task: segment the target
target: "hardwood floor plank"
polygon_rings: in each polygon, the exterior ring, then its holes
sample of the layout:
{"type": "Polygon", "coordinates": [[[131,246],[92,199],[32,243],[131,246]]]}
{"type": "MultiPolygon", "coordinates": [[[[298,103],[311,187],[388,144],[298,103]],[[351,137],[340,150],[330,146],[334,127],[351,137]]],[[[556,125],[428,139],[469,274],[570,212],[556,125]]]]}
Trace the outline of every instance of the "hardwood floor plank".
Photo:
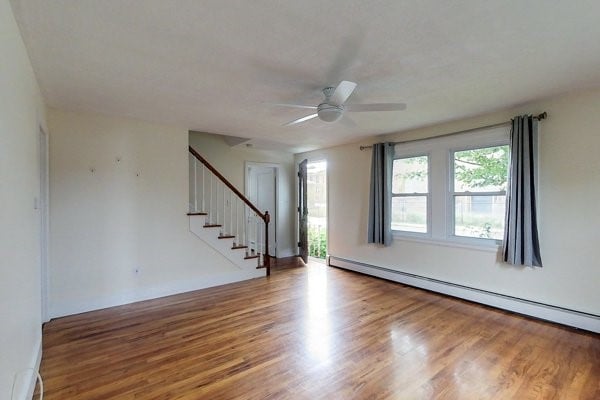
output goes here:
{"type": "Polygon", "coordinates": [[[45,385],[45,399],[183,399],[514,399],[600,399],[600,339],[598,335],[544,322],[391,282],[317,264],[304,267],[294,262],[282,264],[280,260],[268,277],[52,320],[43,327],[44,350],[41,371],[45,385]]]}

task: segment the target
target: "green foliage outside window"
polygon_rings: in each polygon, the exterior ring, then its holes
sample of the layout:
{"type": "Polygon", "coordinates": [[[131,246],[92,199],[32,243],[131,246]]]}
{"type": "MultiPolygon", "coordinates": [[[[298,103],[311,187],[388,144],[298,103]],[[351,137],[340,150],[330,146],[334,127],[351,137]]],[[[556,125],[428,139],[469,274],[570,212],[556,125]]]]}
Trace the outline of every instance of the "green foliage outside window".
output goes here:
{"type": "MultiPolygon", "coordinates": [[[[477,188],[492,186],[502,187],[505,189],[507,177],[507,171],[509,159],[509,151],[508,146],[498,146],[496,147],[480,148],[472,150],[466,150],[455,153],[455,173],[456,179],[472,187],[477,188]]],[[[401,173],[397,173],[395,177],[401,177],[407,179],[411,179],[424,180],[427,175],[426,169],[419,171],[412,171],[401,173]]],[[[405,159],[406,163],[417,164],[427,164],[427,157],[413,157],[405,159]]]]}
{"type": "Polygon", "coordinates": [[[507,171],[509,159],[509,153],[508,146],[499,146],[497,147],[481,148],[473,150],[462,151],[455,153],[455,173],[456,179],[469,185],[470,187],[479,188],[492,186],[506,189],[507,175],[507,171]]]}

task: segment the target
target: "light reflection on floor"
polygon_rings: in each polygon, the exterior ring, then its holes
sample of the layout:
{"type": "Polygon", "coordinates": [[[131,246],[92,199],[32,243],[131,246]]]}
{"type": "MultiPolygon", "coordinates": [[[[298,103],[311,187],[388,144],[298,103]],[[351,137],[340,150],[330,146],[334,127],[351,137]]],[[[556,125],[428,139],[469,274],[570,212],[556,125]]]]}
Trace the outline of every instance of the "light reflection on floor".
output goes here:
{"type": "Polygon", "coordinates": [[[306,330],[306,348],[307,352],[316,366],[321,366],[331,364],[331,325],[329,320],[328,297],[327,266],[321,264],[311,263],[307,267],[307,291],[306,296],[307,316],[305,328],[306,330]]]}

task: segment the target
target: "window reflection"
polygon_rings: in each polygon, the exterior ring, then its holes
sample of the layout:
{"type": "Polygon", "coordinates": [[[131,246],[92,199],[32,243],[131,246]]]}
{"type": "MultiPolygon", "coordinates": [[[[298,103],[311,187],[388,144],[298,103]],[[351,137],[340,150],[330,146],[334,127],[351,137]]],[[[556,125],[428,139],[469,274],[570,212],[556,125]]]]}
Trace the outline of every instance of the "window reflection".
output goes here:
{"type": "Polygon", "coordinates": [[[307,277],[307,293],[306,302],[307,306],[306,315],[306,349],[313,362],[320,364],[328,364],[332,361],[330,360],[331,342],[331,326],[328,313],[327,284],[327,275],[326,266],[322,265],[309,265],[307,277]]]}

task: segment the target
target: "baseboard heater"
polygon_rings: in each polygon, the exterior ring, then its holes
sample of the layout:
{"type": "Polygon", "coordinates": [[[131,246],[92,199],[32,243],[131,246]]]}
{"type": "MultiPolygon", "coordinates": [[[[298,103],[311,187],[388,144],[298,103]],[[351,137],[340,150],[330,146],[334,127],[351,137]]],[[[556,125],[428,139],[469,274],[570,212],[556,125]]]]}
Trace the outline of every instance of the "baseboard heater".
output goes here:
{"type": "Polygon", "coordinates": [[[600,316],[593,314],[541,303],[475,288],[431,278],[346,259],[330,255],[328,259],[328,265],[361,273],[432,291],[467,300],[561,324],[594,332],[600,334],[600,316]]]}

